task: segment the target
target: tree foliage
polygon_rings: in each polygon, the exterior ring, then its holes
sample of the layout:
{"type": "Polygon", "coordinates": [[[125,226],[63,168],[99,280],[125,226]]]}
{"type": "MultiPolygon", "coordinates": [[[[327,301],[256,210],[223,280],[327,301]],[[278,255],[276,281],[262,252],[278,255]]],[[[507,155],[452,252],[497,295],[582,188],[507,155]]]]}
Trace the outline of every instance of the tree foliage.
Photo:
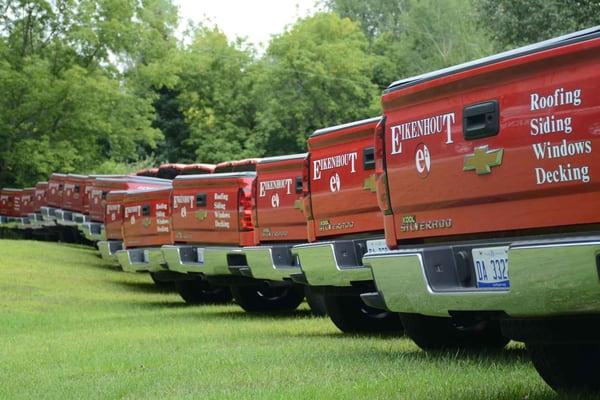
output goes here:
{"type": "Polygon", "coordinates": [[[0,37],[0,85],[4,94],[0,99],[0,139],[4,145],[0,148],[0,180],[6,184],[31,184],[46,177],[53,172],[86,171],[108,159],[127,161],[139,157],[139,145],[153,148],[157,139],[161,132],[151,127],[154,111],[150,100],[138,95],[131,86],[124,85],[120,69],[125,69],[147,54],[150,42],[156,42],[151,37],[167,23],[154,15],[150,16],[147,11],[162,1],[149,0],[144,2],[109,0],[59,0],[53,1],[35,0],[0,1],[3,13],[0,37]]]}
{"type": "Polygon", "coordinates": [[[513,0],[320,0],[323,11],[299,20],[271,39],[266,52],[259,57],[253,47],[243,40],[227,37],[217,26],[193,25],[181,40],[175,35],[180,19],[172,0],[0,0],[0,185],[31,185],[54,172],[117,172],[161,162],[216,162],[231,159],[298,152],[304,150],[306,136],[317,129],[379,114],[379,92],[395,80],[485,56],[496,51],[541,40],[600,23],[600,1],[513,0]]]}
{"type": "Polygon", "coordinates": [[[256,131],[261,135],[262,146],[267,154],[287,154],[304,150],[306,137],[315,129],[378,115],[378,90],[370,79],[372,64],[371,56],[367,52],[367,40],[357,24],[331,13],[321,13],[299,21],[286,32],[273,38],[258,68],[255,96],[257,107],[256,117],[257,121],[256,131]]]}
{"type": "Polygon", "coordinates": [[[575,0],[571,1],[557,0],[479,0],[477,4],[480,17],[481,25],[488,29],[490,38],[495,41],[503,48],[511,48],[532,43],[600,24],[600,0],[575,0]]]}

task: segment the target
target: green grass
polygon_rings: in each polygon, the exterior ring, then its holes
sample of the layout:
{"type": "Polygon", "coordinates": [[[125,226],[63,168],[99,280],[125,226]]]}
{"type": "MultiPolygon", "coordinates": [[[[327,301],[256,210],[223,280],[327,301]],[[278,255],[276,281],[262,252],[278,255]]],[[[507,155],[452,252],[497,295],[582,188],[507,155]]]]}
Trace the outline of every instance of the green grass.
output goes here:
{"type": "Polygon", "coordinates": [[[351,337],[341,334],[328,319],[311,317],[305,305],[296,314],[276,316],[248,315],[236,306],[185,306],[177,294],[157,290],[146,275],[125,273],[105,264],[92,248],[41,242],[0,240],[0,398],[97,398],[290,399],[340,398],[357,399],[447,399],[453,398],[526,399],[556,398],[554,392],[546,386],[531,365],[523,348],[515,343],[498,355],[482,356],[447,354],[427,355],[406,338],[351,337]]]}

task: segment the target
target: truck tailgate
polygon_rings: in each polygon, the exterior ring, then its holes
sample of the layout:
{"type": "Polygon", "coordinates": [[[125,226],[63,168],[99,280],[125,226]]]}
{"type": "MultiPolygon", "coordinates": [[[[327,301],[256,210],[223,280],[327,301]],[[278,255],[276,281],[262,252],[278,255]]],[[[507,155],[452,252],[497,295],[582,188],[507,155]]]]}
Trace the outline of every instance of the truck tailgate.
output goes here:
{"type": "Polygon", "coordinates": [[[123,221],[122,228],[124,243],[127,248],[142,247],[154,247],[173,243],[171,224],[171,205],[170,203],[172,188],[163,188],[158,189],[136,190],[126,192],[123,198],[123,221]]]}
{"type": "Polygon", "coordinates": [[[383,224],[375,193],[374,130],[381,118],[379,117],[316,131],[308,140],[310,159],[310,201],[313,220],[309,222],[309,227],[315,238],[347,234],[363,233],[383,230],[383,224]]]}
{"type": "Polygon", "coordinates": [[[262,159],[257,166],[256,190],[254,194],[256,211],[255,232],[258,241],[262,242],[279,241],[307,241],[306,219],[301,209],[299,202],[302,196],[302,178],[304,165],[307,161],[307,153],[288,156],[276,157],[262,159]]]}
{"type": "Polygon", "coordinates": [[[431,74],[415,85],[410,81],[390,88],[383,98],[385,121],[385,158],[389,197],[394,216],[395,239],[524,229],[600,222],[598,207],[600,199],[600,158],[592,154],[600,144],[600,40],[597,34],[590,38],[581,37],[558,45],[528,49],[449,71],[440,71],[440,75],[431,74]]]}
{"type": "Polygon", "coordinates": [[[173,182],[173,225],[175,241],[185,243],[228,244],[239,245],[241,241],[240,232],[240,196],[243,191],[250,193],[255,176],[255,172],[242,172],[240,173],[221,173],[201,175],[178,176],[173,182]]]}

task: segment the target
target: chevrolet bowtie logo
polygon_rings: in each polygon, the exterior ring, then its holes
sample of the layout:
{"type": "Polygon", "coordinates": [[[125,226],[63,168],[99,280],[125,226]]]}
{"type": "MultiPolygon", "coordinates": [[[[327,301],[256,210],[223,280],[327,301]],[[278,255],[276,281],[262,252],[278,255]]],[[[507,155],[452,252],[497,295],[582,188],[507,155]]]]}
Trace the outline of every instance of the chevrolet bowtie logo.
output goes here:
{"type": "Polygon", "coordinates": [[[142,224],[144,227],[148,227],[152,224],[152,220],[149,218],[145,218],[144,220],[143,218],[142,224]]]}
{"type": "Polygon", "coordinates": [[[302,212],[303,212],[303,204],[301,199],[298,199],[294,201],[293,208],[298,210],[302,212]]]}
{"type": "Polygon", "coordinates": [[[488,150],[488,145],[475,148],[474,153],[470,155],[466,155],[464,161],[463,171],[470,171],[475,170],[477,175],[482,175],[491,173],[491,167],[502,165],[503,153],[503,149],[488,150]]]}
{"type": "Polygon", "coordinates": [[[196,212],[195,213],[195,218],[200,221],[204,221],[207,217],[208,216],[208,212],[205,210],[201,210],[196,212]]]}
{"type": "Polygon", "coordinates": [[[376,192],[376,176],[377,175],[373,174],[364,180],[363,185],[363,189],[365,190],[369,190],[374,193],[376,192]]]}

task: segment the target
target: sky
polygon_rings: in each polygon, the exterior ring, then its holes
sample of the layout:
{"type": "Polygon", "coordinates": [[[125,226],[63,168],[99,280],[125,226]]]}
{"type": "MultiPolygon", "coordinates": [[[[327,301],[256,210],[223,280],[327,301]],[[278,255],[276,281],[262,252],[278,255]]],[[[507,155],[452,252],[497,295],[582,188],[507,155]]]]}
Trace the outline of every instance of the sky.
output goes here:
{"type": "Polygon", "coordinates": [[[258,46],[262,45],[266,47],[271,35],[281,33],[287,25],[291,24],[298,18],[310,14],[315,8],[316,0],[174,0],[180,9],[180,15],[184,21],[191,20],[195,22],[209,21],[219,26],[231,40],[236,36],[246,37],[251,42],[258,46]]]}

